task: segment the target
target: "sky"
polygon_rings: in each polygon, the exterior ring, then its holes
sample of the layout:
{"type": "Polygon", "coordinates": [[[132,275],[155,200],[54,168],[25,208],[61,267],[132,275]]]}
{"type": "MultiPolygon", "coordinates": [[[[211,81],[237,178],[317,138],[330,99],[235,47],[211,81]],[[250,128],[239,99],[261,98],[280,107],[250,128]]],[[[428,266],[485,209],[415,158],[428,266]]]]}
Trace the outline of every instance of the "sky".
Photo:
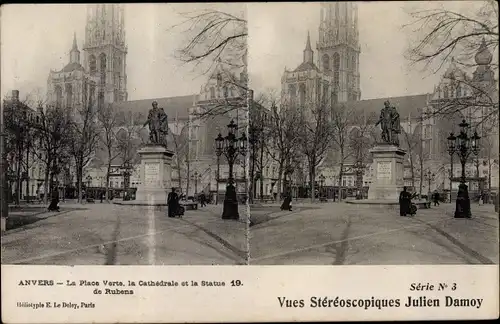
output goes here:
{"type": "MultiPolygon", "coordinates": [[[[2,5],[1,34],[1,94],[5,95],[14,89],[19,89],[22,95],[40,89],[44,94],[50,69],[59,70],[69,62],[69,51],[72,45],[73,33],[76,32],[80,50],[83,44],[86,13],[85,5],[40,5],[2,5]]],[[[187,40],[185,26],[171,28],[184,20],[182,13],[208,6],[204,4],[126,4],[125,8],[126,40],[128,46],[127,67],[129,100],[197,94],[207,78],[198,67],[183,64],[175,57],[175,53],[187,40]]],[[[406,11],[425,2],[392,2],[358,2],[360,43],[361,47],[360,67],[362,99],[419,94],[431,92],[441,76],[419,71],[419,67],[410,67],[403,54],[407,50],[410,30],[400,28],[410,21],[406,11]]],[[[247,5],[249,60],[248,70],[252,87],[256,93],[280,89],[280,80],[285,67],[293,69],[301,63],[306,37],[309,30],[314,50],[318,36],[319,14],[319,3],[252,3],[247,5]]],[[[223,10],[243,9],[240,4],[217,4],[223,10]]],[[[471,6],[470,2],[449,2],[462,7],[471,6]]]]}
{"type": "MultiPolygon", "coordinates": [[[[431,6],[426,2],[372,1],[374,2],[358,2],[358,23],[361,52],[360,57],[360,83],[362,99],[367,99],[428,93],[433,91],[435,85],[439,82],[441,74],[436,75],[422,70],[422,66],[411,66],[403,56],[409,45],[411,29],[401,27],[410,22],[409,10],[431,6]]],[[[256,93],[269,91],[269,89],[280,89],[281,79],[285,66],[289,69],[295,69],[302,61],[308,30],[310,34],[315,62],[317,58],[316,45],[319,35],[320,3],[298,3],[257,3],[248,5],[249,29],[249,66],[250,82],[256,93]]],[[[464,1],[460,3],[440,3],[440,5],[457,7],[471,6],[470,2],[464,1]]]]}
{"type": "MultiPolygon", "coordinates": [[[[86,19],[86,5],[42,5],[2,5],[1,34],[1,82],[1,92],[3,96],[15,89],[20,90],[20,96],[40,88],[44,94],[50,69],[59,70],[69,62],[69,54],[72,44],[74,31],[76,32],[79,49],[82,49],[86,19]]],[[[176,57],[176,52],[186,41],[186,26],[172,27],[185,21],[183,13],[190,12],[207,6],[200,4],[126,4],[125,9],[126,42],[128,46],[127,68],[129,100],[186,95],[198,93],[202,84],[207,80],[200,69],[180,62],[176,57]]],[[[83,64],[83,53],[80,60],[83,64]]]]}

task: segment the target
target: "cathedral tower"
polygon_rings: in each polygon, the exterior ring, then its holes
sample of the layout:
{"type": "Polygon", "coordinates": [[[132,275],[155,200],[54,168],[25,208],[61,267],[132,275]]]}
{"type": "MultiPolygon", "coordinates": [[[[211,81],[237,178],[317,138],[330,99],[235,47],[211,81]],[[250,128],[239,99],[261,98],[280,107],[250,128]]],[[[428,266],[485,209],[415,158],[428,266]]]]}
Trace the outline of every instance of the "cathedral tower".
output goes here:
{"type": "Polygon", "coordinates": [[[127,47],[125,43],[124,14],[124,9],[122,5],[114,4],[94,4],[87,7],[87,16],[85,40],[84,47],[84,68],[92,75],[98,77],[98,94],[97,98],[99,107],[106,103],[126,101],[128,96],[127,89],[126,61],[127,47]]]}
{"type": "Polygon", "coordinates": [[[358,19],[358,8],[356,3],[352,2],[332,2],[321,4],[319,35],[319,40],[317,44],[318,56],[318,66],[322,72],[333,76],[333,91],[334,101],[343,102],[353,100],[360,100],[361,94],[360,88],[359,59],[360,49],[359,42],[358,19]]]}

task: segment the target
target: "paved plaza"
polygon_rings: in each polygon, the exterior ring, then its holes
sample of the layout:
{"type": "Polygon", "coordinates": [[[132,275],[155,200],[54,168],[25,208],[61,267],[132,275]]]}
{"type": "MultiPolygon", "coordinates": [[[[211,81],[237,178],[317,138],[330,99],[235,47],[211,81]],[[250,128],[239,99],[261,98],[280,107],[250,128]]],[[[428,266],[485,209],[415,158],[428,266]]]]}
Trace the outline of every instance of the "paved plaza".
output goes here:
{"type": "MultiPolygon", "coordinates": [[[[247,226],[245,216],[239,221],[221,220],[222,205],[211,205],[200,209],[186,212],[183,218],[168,218],[163,210],[157,208],[124,206],[104,203],[86,204],[80,205],[62,203],[60,212],[44,212],[27,215],[16,215],[17,218],[32,218],[22,226],[9,230],[2,236],[2,264],[104,265],[191,265],[246,264],[247,252],[247,226]]],[[[241,206],[241,215],[246,213],[241,206]]]]}
{"type": "Polygon", "coordinates": [[[252,209],[250,233],[250,264],[266,265],[392,265],[425,264],[498,264],[498,214],[494,212],[494,205],[480,206],[476,204],[472,205],[473,219],[456,219],[452,217],[455,206],[450,204],[419,210],[415,217],[399,217],[399,210],[392,210],[382,207],[368,207],[336,202],[338,203],[295,204],[292,212],[280,211],[279,205],[256,206],[252,209]]]}

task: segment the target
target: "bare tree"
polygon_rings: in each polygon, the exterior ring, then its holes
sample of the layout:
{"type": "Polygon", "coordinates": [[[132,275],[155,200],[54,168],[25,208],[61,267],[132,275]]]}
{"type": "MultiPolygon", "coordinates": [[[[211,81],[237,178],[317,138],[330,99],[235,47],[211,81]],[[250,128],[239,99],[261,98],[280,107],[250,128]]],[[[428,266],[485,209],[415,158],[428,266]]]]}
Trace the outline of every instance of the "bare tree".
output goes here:
{"type": "Polygon", "coordinates": [[[300,140],[302,152],[305,156],[307,160],[309,177],[311,184],[311,201],[314,201],[315,197],[315,185],[316,169],[324,159],[328,148],[331,147],[331,141],[334,137],[334,128],[328,117],[329,117],[327,106],[322,103],[306,105],[305,106],[300,119],[301,124],[299,130],[300,140]]]}
{"type": "Polygon", "coordinates": [[[270,112],[268,126],[266,129],[265,136],[268,140],[265,146],[267,153],[278,165],[277,198],[281,197],[281,189],[282,179],[285,172],[286,163],[290,161],[292,157],[297,151],[297,146],[299,143],[299,135],[298,131],[300,123],[299,115],[296,109],[290,105],[284,104],[279,107],[276,102],[272,102],[270,112]]]}
{"type": "Polygon", "coordinates": [[[178,56],[181,61],[187,63],[193,63],[198,66],[205,65],[204,73],[208,73],[214,67],[217,62],[221,62],[227,65],[237,67],[244,67],[247,50],[247,22],[245,16],[244,5],[233,13],[212,9],[196,10],[191,12],[181,13],[185,18],[183,22],[173,26],[173,28],[184,27],[187,41],[178,51],[178,56]]]}
{"type": "Polygon", "coordinates": [[[232,13],[227,6],[224,12],[213,9],[197,10],[180,14],[185,18],[183,22],[172,27],[174,29],[183,28],[186,41],[177,52],[178,59],[185,64],[191,64],[196,68],[200,68],[202,74],[213,73],[217,67],[219,71],[217,77],[218,86],[224,88],[224,98],[213,100],[208,104],[200,106],[200,110],[196,113],[202,118],[225,114],[236,109],[240,109],[247,106],[248,97],[247,58],[247,25],[244,6],[239,5],[232,13]],[[233,96],[227,95],[229,91],[233,92],[233,96]]]}
{"type": "Polygon", "coordinates": [[[333,140],[338,154],[337,156],[339,160],[339,173],[338,177],[339,181],[339,202],[342,198],[343,185],[342,181],[344,173],[344,164],[349,157],[353,155],[353,152],[350,148],[350,130],[354,124],[351,115],[355,113],[348,105],[341,103],[334,106],[332,113],[332,122],[333,140]]]}
{"type": "MultiPolygon", "coordinates": [[[[411,40],[407,56],[413,64],[423,64],[424,69],[436,73],[447,63],[452,61],[457,65],[466,69],[477,68],[479,64],[474,59],[479,50],[485,56],[487,51],[491,53],[496,53],[498,49],[498,5],[496,1],[480,1],[463,6],[462,10],[451,10],[451,4],[447,3],[435,9],[419,10],[413,10],[409,13],[413,20],[410,24],[403,26],[407,28],[415,27],[413,35],[416,39],[411,40]]],[[[498,95],[490,89],[484,87],[474,79],[451,77],[455,83],[454,87],[468,88],[472,91],[468,95],[448,100],[436,110],[433,114],[448,115],[474,107],[483,111],[480,123],[486,123],[498,125],[498,95]]],[[[482,65],[486,69],[492,68],[491,74],[495,75],[498,68],[497,55],[493,55],[491,64],[482,65]]],[[[489,71],[482,71],[483,74],[489,71]]]]}
{"type": "Polygon", "coordinates": [[[174,124],[176,129],[175,132],[170,129],[170,133],[172,134],[172,139],[174,147],[175,153],[174,157],[178,175],[178,188],[182,188],[182,170],[185,165],[185,163],[189,163],[188,156],[189,143],[188,142],[188,134],[185,133],[189,131],[189,124],[187,123],[182,126],[177,117],[174,124]]]}
{"type": "Polygon", "coordinates": [[[70,143],[72,140],[72,124],[70,111],[59,106],[47,106],[44,110],[41,106],[38,110],[38,121],[33,124],[35,131],[38,147],[34,152],[37,157],[44,165],[44,204],[48,201],[49,188],[52,188],[52,183],[54,175],[58,174],[59,165],[68,162],[67,160],[70,143]]]}
{"type": "Polygon", "coordinates": [[[118,142],[116,138],[116,130],[119,121],[116,108],[111,103],[98,111],[98,114],[97,114],[100,126],[100,141],[107,154],[107,168],[106,172],[105,197],[106,201],[109,201],[108,193],[109,189],[109,182],[111,170],[111,166],[114,160],[118,157],[120,153],[117,149],[118,142]]]}
{"type": "Polygon", "coordinates": [[[72,137],[70,151],[75,163],[78,195],[78,202],[82,203],[82,197],[83,169],[90,161],[94,156],[99,140],[99,130],[97,109],[92,101],[88,103],[80,106],[74,107],[74,114],[71,125],[72,137]]]}
{"type": "MultiPolygon", "coordinates": [[[[377,120],[377,117],[375,113],[367,114],[363,111],[356,111],[351,114],[352,123],[354,128],[349,132],[348,147],[352,153],[355,161],[356,182],[356,186],[359,191],[361,191],[363,184],[363,172],[365,168],[365,163],[367,162],[369,155],[369,148],[372,147],[374,140],[376,137],[374,126],[377,120]]],[[[341,128],[340,126],[335,128],[341,128]]]]}
{"type": "Polygon", "coordinates": [[[421,138],[421,134],[411,130],[406,131],[402,128],[403,146],[407,151],[408,155],[408,160],[410,164],[411,178],[411,185],[414,191],[415,189],[415,163],[416,155],[420,156],[422,155],[418,153],[420,148],[421,138]]]}

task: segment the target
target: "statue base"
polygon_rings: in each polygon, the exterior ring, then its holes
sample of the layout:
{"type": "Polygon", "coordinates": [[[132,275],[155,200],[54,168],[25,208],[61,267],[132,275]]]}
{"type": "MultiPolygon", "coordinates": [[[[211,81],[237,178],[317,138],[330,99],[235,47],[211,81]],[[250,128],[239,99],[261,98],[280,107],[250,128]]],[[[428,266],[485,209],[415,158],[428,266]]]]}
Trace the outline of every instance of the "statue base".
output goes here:
{"type": "Polygon", "coordinates": [[[389,144],[379,144],[370,150],[373,157],[373,165],[372,182],[369,187],[368,196],[368,200],[377,201],[387,201],[398,202],[400,193],[404,186],[404,157],[407,152],[397,146],[389,144]]]}
{"type": "Polygon", "coordinates": [[[159,206],[165,206],[167,202],[167,197],[171,189],[172,156],[175,154],[171,151],[167,150],[165,146],[156,144],[148,144],[141,148],[138,152],[141,159],[140,174],[141,183],[138,187],[136,195],[136,200],[120,202],[124,205],[136,205],[159,206]]]}

